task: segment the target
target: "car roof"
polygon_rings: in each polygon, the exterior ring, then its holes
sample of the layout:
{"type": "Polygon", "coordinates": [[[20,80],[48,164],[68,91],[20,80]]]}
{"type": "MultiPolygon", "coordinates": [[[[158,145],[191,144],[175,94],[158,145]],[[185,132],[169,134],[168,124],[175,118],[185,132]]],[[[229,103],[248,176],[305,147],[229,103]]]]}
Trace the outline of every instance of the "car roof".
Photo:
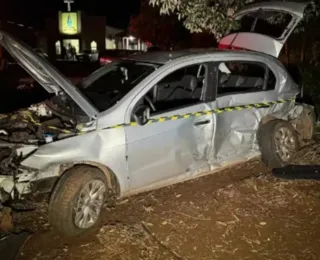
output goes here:
{"type": "Polygon", "coordinates": [[[221,56],[221,58],[226,55],[244,57],[242,56],[260,57],[266,58],[273,61],[279,61],[274,57],[263,53],[251,51],[236,50],[214,49],[185,49],[187,50],[164,51],[160,51],[146,52],[141,54],[137,54],[128,58],[128,59],[143,62],[160,64],[164,64],[168,62],[179,58],[180,59],[187,58],[185,59],[192,58],[196,58],[197,56],[210,55],[221,56]]]}

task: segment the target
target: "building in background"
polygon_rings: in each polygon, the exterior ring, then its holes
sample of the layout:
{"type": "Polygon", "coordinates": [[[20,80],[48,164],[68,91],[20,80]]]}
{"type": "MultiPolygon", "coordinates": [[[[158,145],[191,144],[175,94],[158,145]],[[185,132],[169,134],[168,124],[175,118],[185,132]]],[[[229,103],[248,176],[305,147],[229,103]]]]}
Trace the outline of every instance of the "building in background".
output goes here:
{"type": "Polygon", "coordinates": [[[120,40],[118,36],[117,35],[123,32],[123,30],[107,25],[106,26],[106,36],[105,45],[105,49],[118,49],[120,48],[119,43],[120,40]]]}
{"type": "Polygon", "coordinates": [[[146,45],[141,41],[130,36],[123,30],[106,25],[106,21],[105,17],[88,15],[84,12],[80,11],[60,11],[56,18],[46,19],[46,28],[42,33],[38,41],[38,47],[44,50],[51,57],[59,57],[64,52],[63,48],[67,49],[71,46],[75,48],[76,54],[82,53],[85,51],[90,50],[94,52],[100,52],[106,49],[146,50],[147,49],[146,45]]]}
{"type": "Polygon", "coordinates": [[[142,51],[146,51],[148,47],[146,43],[135,37],[131,35],[126,31],[120,32],[117,36],[119,40],[119,45],[121,49],[132,50],[142,51]]]}
{"type": "Polygon", "coordinates": [[[123,30],[106,25],[106,49],[118,49],[131,50],[146,51],[148,47],[147,44],[136,38],[128,34],[127,30],[123,30]]]}
{"type": "Polygon", "coordinates": [[[73,47],[76,54],[81,54],[91,52],[99,52],[110,49],[139,50],[146,50],[148,45],[128,34],[126,30],[119,29],[106,24],[106,18],[103,16],[98,16],[90,15],[82,11],[72,9],[73,0],[63,0],[67,4],[65,10],[60,11],[53,17],[45,19],[45,23],[30,25],[21,20],[10,20],[5,10],[0,10],[1,17],[0,20],[0,28],[10,33],[34,48],[39,49],[45,53],[51,58],[59,58],[64,54],[65,48],[73,47]]]}
{"type": "Polygon", "coordinates": [[[48,18],[41,25],[37,24],[37,29],[24,22],[7,19],[4,12],[0,19],[0,28],[8,32],[35,48],[41,49],[45,53],[51,58],[60,58],[71,45],[76,54],[81,54],[91,52],[98,53],[107,49],[145,50],[146,49],[143,43],[127,35],[126,31],[107,25],[105,16],[98,16],[90,15],[82,11],[76,10],[72,10],[71,6],[72,0],[64,0],[68,7],[64,10],[57,13],[54,17],[48,18]]]}
{"type": "Polygon", "coordinates": [[[105,30],[106,24],[105,17],[87,15],[86,13],[79,11],[72,11],[66,12],[62,11],[58,13],[56,18],[46,20],[46,28],[42,35],[45,40],[41,44],[47,46],[38,46],[47,50],[49,56],[60,56],[63,52],[63,48],[67,49],[71,46],[75,49],[76,55],[85,50],[91,50],[97,52],[105,49],[105,41],[106,37],[105,30]]]}

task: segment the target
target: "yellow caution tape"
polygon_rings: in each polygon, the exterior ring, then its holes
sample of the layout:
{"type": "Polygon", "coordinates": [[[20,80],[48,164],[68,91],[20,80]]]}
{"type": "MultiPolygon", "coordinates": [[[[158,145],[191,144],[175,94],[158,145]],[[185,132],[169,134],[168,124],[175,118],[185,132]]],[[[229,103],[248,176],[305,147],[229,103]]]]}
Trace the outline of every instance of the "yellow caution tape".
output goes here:
{"type": "MultiPolygon", "coordinates": [[[[217,109],[202,111],[177,115],[168,116],[166,117],[162,117],[151,119],[146,124],[160,123],[182,119],[186,119],[194,117],[205,116],[203,115],[219,114],[229,112],[240,111],[244,109],[263,108],[267,108],[272,106],[276,104],[282,104],[286,102],[294,102],[295,98],[285,100],[281,99],[277,101],[264,102],[238,106],[221,108],[217,109]]],[[[77,127],[77,132],[72,131],[65,129],[61,129],[54,126],[50,126],[46,125],[47,128],[59,131],[63,133],[74,133],[75,135],[79,135],[87,133],[83,131],[84,125],[80,123],[77,127]]],[[[30,112],[27,111],[20,114],[23,116],[28,118],[23,119],[24,122],[31,123],[34,125],[39,126],[44,125],[35,120],[30,112]]],[[[110,127],[103,128],[103,130],[110,129],[120,128],[125,127],[129,127],[140,126],[135,122],[129,122],[131,123],[115,125],[110,127]]],[[[13,120],[17,119],[17,115],[12,115],[10,119],[13,120]]],[[[0,119],[5,117],[5,115],[0,115],[0,119]]],[[[91,130],[87,132],[92,132],[91,130]]]]}
{"type": "MultiPolygon", "coordinates": [[[[209,110],[183,114],[157,118],[151,119],[146,123],[148,124],[159,123],[176,120],[181,119],[186,119],[192,117],[196,117],[213,114],[219,114],[229,112],[240,111],[244,109],[263,108],[267,108],[272,106],[276,104],[282,104],[286,102],[291,102],[295,100],[295,98],[285,100],[281,99],[277,101],[266,102],[243,105],[238,106],[221,108],[217,109],[209,110]]],[[[137,126],[139,125],[135,122],[129,122],[131,123],[115,125],[110,127],[102,128],[105,129],[111,129],[124,127],[133,126],[137,126]]]]}

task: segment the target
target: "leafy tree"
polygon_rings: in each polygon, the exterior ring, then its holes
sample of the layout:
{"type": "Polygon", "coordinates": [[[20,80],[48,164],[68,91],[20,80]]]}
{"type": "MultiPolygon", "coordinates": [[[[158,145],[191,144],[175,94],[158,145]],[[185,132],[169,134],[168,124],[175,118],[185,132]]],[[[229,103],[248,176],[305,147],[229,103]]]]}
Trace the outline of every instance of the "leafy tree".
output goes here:
{"type": "Polygon", "coordinates": [[[141,3],[140,13],[136,16],[131,18],[129,26],[129,30],[132,35],[139,38],[144,41],[150,42],[154,45],[160,47],[164,49],[168,49],[172,47],[182,47],[188,42],[189,33],[183,26],[181,22],[177,19],[176,15],[172,14],[168,15],[161,15],[158,7],[151,7],[146,0],[141,3]]]}
{"type": "MultiPolygon", "coordinates": [[[[170,14],[174,13],[177,14],[179,19],[182,20],[185,27],[192,32],[202,32],[204,31],[213,33],[218,40],[229,28],[233,28],[237,26],[237,24],[232,18],[233,14],[240,8],[246,4],[254,2],[261,2],[261,0],[189,0],[148,0],[151,5],[160,7],[160,14],[170,14]]],[[[311,11],[307,15],[305,20],[307,24],[314,15],[319,16],[319,0],[316,0],[311,11]]],[[[300,30],[305,27],[299,26],[300,30]]],[[[305,0],[301,2],[311,2],[305,0]]]]}
{"type": "Polygon", "coordinates": [[[234,22],[232,16],[236,10],[237,10],[245,4],[252,1],[250,0],[149,0],[151,5],[160,7],[160,14],[168,14],[175,13],[178,15],[178,19],[183,21],[184,26],[193,33],[197,33],[201,32],[206,31],[213,33],[218,40],[223,34],[230,26],[234,26],[234,22]]]}

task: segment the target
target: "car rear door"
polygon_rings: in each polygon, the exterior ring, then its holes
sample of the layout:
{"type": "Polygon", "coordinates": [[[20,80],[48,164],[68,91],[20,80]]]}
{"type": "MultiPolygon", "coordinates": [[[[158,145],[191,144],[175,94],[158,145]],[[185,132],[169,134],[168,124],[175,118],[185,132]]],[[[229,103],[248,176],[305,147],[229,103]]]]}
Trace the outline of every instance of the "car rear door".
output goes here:
{"type": "Polygon", "coordinates": [[[270,108],[265,106],[264,102],[278,100],[279,81],[277,79],[283,75],[277,75],[277,72],[270,69],[263,60],[253,59],[244,55],[242,59],[234,59],[226,57],[222,62],[228,69],[223,71],[218,70],[218,77],[216,104],[217,108],[223,112],[215,114],[215,123],[217,126],[214,139],[214,152],[213,160],[222,165],[238,161],[242,161],[256,154],[256,132],[262,117],[270,112],[270,108]]]}

